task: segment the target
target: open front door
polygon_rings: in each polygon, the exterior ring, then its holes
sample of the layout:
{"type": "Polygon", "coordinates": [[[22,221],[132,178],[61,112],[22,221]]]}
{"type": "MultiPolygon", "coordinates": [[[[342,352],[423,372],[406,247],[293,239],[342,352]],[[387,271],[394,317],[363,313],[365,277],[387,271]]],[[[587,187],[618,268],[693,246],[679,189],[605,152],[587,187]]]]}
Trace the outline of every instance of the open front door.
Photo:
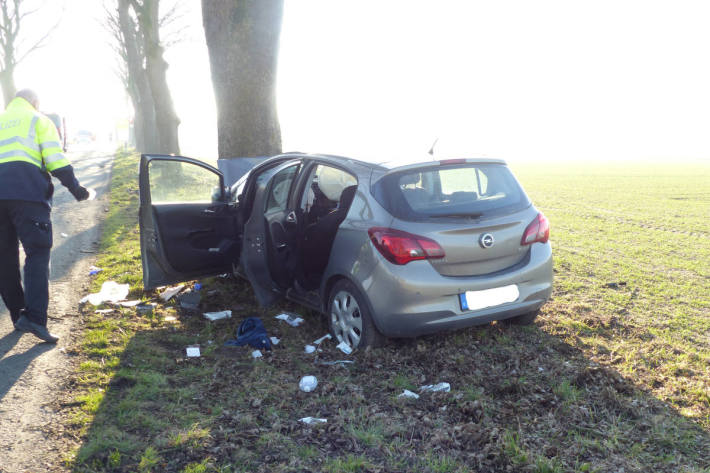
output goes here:
{"type": "Polygon", "coordinates": [[[239,261],[241,228],[238,228],[237,210],[228,200],[224,187],[223,176],[218,170],[203,162],[183,157],[156,155],[141,155],[139,180],[140,190],[140,214],[139,218],[144,287],[148,289],[191,279],[231,272],[232,265],[239,261]]]}

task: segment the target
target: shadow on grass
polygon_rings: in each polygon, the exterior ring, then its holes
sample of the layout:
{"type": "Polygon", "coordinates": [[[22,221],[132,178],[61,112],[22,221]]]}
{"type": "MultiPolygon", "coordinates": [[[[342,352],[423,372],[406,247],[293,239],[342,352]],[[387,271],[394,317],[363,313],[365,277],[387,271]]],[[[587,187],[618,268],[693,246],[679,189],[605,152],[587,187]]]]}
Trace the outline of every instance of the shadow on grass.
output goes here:
{"type": "MultiPolygon", "coordinates": [[[[591,363],[580,350],[536,327],[510,327],[499,324],[411,340],[395,340],[385,348],[357,353],[350,367],[320,365],[318,361],[345,358],[329,340],[318,356],[303,353],[303,346],[324,334],[324,324],[315,317],[307,317],[307,325],[292,329],[273,320],[273,313],[254,310],[263,320],[269,333],[282,339],[272,355],[253,361],[247,348],[222,348],[242,318],[210,324],[194,316],[179,315],[176,327],[154,319],[127,341],[106,393],[89,394],[83,408],[95,414],[78,453],[74,471],[270,471],[497,471],[512,467],[513,471],[702,471],[710,466],[709,433],[614,370],[591,363]],[[424,394],[417,400],[397,398],[404,388],[416,391],[422,385],[448,381],[453,389],[448,393],[424,394]],[[298,381],[302,375],[315,375],[320,383],[314,393],[299,392],[298,381]],[[203,348],[202,358],[185,359],[185,346],[198,342],[203,348]],[[327,418],[328,423],[310,427],[297,420],[307,416],[327,418]]],[[[217,288],[221,294],[249,291],[244,282],[216,282],[206,288],[217,288]]],[[[98,363],[105,347],[99,340],[95,354],[88,343],[89,361],[98,363]]],[[[116,329],[137,319],[128,313],[115,322],[116,329]]],[[[244,306],[240,314],[253,315],[244,306]]]]}

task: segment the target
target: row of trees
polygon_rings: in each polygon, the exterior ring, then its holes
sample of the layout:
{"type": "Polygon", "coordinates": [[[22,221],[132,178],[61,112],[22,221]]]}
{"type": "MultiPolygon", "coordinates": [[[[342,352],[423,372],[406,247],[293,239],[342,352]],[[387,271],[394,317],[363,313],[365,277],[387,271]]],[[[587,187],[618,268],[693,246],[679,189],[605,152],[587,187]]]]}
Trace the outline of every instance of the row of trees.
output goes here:
{"type": "MultiPolygon", "coordinates": [[[[275,91],[278,50],[283,12],[283,0],[202,0],[203,22],[218,113],[218,147],[220,157],[269,156],[281,152],[281,135],[277,112],[275,91]]],[[[162,38],[163,31],[179,18],[180,0],[106,0],[106,23],[113,36],[115,49],[118,54],[120,76],[134,108],[134,132],[136,147],[141,152],[176,154],[180,153],[178,135],[179,119],[175,110],[167,79],[168,64],[164,58],[165,48],[180,38],[162,38]]],[[[24,52],[18,51],[18,37],[24,18],[42,8],[23,11],[23,0],[0,0],[0,84],[6,104],[15,96],[14,69],[28,54],[42,45],[54,28],[41,32],[24,52]]]]}

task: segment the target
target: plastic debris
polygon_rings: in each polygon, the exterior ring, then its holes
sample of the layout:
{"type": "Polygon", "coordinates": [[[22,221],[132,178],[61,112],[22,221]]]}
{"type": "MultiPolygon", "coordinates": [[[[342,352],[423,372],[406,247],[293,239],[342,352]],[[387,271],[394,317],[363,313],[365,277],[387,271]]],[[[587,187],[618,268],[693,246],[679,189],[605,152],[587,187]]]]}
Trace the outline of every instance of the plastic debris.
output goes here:
{"type": "Polygon", "coordinates": [[[203,314],[205,318],[211,321],[221,320],[222,319],[231,318],[231,314],[232,316],[231,310],[224,310],[226,311],[214,312],[207,312],[203,314]]]}
{"type": "Polygon", "coordinates": [[[202,289],[202,285],[199,283],[195,283],[194,288],[195,291],[200,291],[202,289]]]}
{"type": "Polygon", "coordinates": [[[293,327],[297,327],[305,320],[300,317],[296,316],[293,314],[286,313],[282,313],[274,317],[277,319],[282,320],[289,324],[289,325],[293,327]]]}
{"type": "Polygon", "coordinates": [[[101,314],[106,314],[114,312],[115,309],[99,309],[94,311],[96,312],[94,313],[101,314]]]}
{"type": "Polygon", "coordinates": [[[187,346],[186,351],[187,357],[200,357],[200,347],[197,345],[193,346],[187,346]]]}
{"type": "Polygon", "coordinates": [[[217,294],[218,292],[218,290],[214,289],[207,291],[207,295],[209,296],[213,296],[217,294]]]}
{"type": "Polygon", "coordinates": [[[327,419],[323,418],[316,418],[312,417],[308,416],[310,417],[306,417],[299,419],[299,421],[305,423],[303,424],[311,425],[321,423],[327,423],[327,419]]]}
{"type": "Polygon", "coordinates": [[[117,304],[123,307],[129,308],[134,307],[136,307],[142,304],[142,300],[135,300],[131,301],[126,301],[118,302],[117,304]]]}
{"type": "Polygon", "coordinates": [[[307,375],[309,376],[303,376],[299,383],[299,387],[301,391],[306,392],[312,392],[317,387],[318,383],[316,376],[307,375]]]}
{"type": "Polygon", "coordinates": [[[276,337],[269,337],[272,344],[273,345],[278,345],[280,341],[280,339],[276,337]]]}
{"type": "Polygon", "coordinates": [[[449,383],[445,382],[443,382],[433,385],[426,385],[420,387],[420,392],[449,392],[451,388],[449,383]]]}
{"type": "Polygon", "coordinates": [[[397,396],[400,398],[409,398],[418,399],[420,396],[417,394],[413,392],[406,389],[404,389],[402,393],[397,396]]]}
{"type": "Polygon", "coordinates": [[[160,299],[166,302],[176,295],[184,289],[185,285],[179,285],[177,286],[171,287],[164,290],[160,295],[160,299]]]}
{"type": "Polygon", "coordinates": [[[164,319],[164,321],[169,322],[173,322],[177,320],[176,317],[172,316],[166,316],[164,319]]]}
{"type": "Polygon", "coordinates": [[[332,339],[332,338],[331,334],[326,334],[313,342],[312,344],[314,345],[318,345],[322,343],[324,341],[328,339],[332,339]]]}
{"type": "Polygon", "coordinates": [[[348,355],[352,353],[353,350],[347,342],[343,341],[338,344],[336,348],[340,349],[342,352],[348,355]]]}
{"type": "Polygon", "coordinates": [[[314,352],[316,351],[316,347],[312,345],[305,345],[304,351],[309,354],[314,352]]]}
{"type": "Polygon", "coordinates": [[[148,315],[152,314],[154,309],[157,305],[154,303],[141,303],[135,306],[136,310],[140,314],[144,315],[148,315]]]}
{"type": "Polygon", "coordinates": [[[179,295],[177,299],[180,307],[186,310],[191,310],[195,311],[198,310],[201,297],[199,290],[191,290],[183,294],[179,295]]]}
{"type": "Polygon", "coordinates": [[[251,354],[251,356],[255,359],[259,358],[263,356],[260,350],[254,350],[251,354]]]}
{"type": "Polygon", "coordinates": [[[354,364],[354,361],[350,360],[336,360],[334,361],[324,361],[320,362],[321,365],[328,366],[340,365],[343,366],[347,364],[354,364]]]}
{"type": "Polygon", "coordinates": [[[103,269],[92,265],[92,266],[89,267],[89,276],[92,276],[97,274],[104,270],[103,269]]]}
{"type": "Polygon", "coordinates": [[[60,234],[62,238],[67,238],[68,236],[68,234],[62,232],[61,234],[60,234]]]}
{"type": "Polygon", "coordinates": [[[99,293],[90,294],[81,299],[79,302],[82,303],[88,302],[95,306],[99,305],[105,302],[117,302],[125,299],[129,291],[129,284],[119,284],[113,281],[107,281],[102,284],[101,289],[99,293]]]}

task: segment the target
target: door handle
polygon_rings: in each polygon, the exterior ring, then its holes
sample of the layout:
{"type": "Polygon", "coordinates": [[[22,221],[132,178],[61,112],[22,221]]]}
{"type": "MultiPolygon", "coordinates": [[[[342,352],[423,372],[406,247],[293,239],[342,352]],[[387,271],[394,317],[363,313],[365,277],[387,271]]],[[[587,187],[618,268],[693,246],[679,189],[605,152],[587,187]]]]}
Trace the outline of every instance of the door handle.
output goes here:
{"type": "Polygon", "coordinates": [[[203,212],[205,214],[215,214],[216,212],[216,210],[208,208],[206,209],[204,209],[203,212]]]}

